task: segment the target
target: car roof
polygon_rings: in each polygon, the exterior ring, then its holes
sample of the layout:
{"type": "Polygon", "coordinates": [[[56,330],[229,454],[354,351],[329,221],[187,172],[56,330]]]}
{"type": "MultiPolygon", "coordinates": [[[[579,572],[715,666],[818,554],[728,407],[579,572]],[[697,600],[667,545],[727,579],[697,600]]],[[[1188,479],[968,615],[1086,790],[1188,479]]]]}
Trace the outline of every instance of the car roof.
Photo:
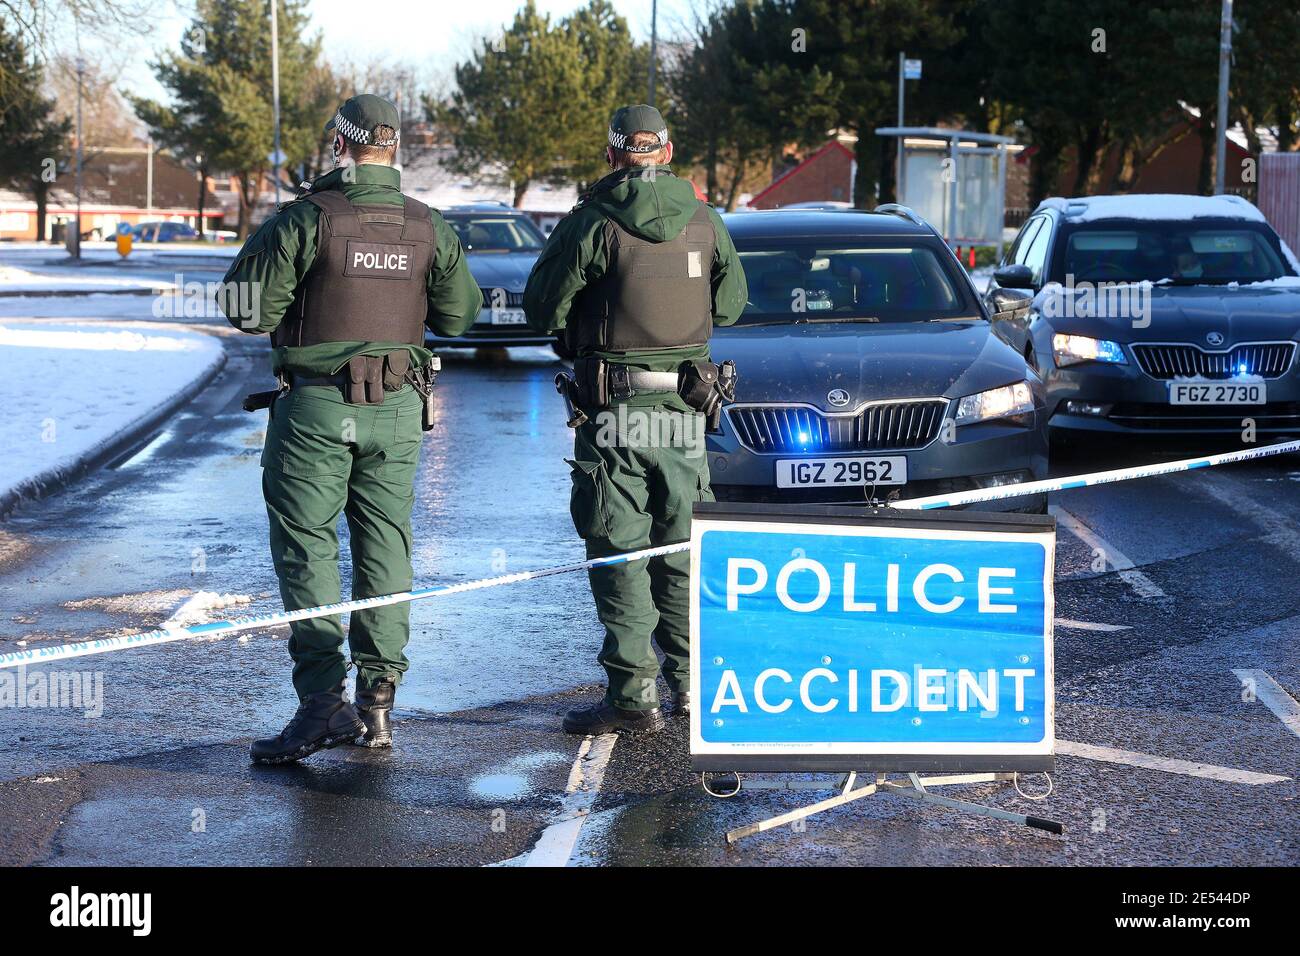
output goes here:
{"type": "Polygon", "coordinates": [[[1115,219],[1130,220],[1184,221],[1192,219],[1207,218],[1264,222],[1266,218],[1255,206],[1242,197],[1233,195],[1203,196],[1176,194],[1128,194],[1069,198],[1053,197],[1043,200],[1035,211],[1054,210],[1067,222],[1086,222],[1115,219]]]}
{"type": "Polygon", "coordinates": [[[925,226],[896,214],[871,212],[855,209],[786,209],[724,214],[723,219],[731,238],[741,241],[750,239],[812,237],[851,238],[865,236],[887,236],[906,235],[930,238],[934,234],[925,226]]]}
{"type": "Polygon", "coordinates": [[[471,213],[478,212],[500,214],[507,214],[519,216],[526,216],[527,214],[521,210],[495,201],[480,202],[444,207],[443,213],[471,213]]]}

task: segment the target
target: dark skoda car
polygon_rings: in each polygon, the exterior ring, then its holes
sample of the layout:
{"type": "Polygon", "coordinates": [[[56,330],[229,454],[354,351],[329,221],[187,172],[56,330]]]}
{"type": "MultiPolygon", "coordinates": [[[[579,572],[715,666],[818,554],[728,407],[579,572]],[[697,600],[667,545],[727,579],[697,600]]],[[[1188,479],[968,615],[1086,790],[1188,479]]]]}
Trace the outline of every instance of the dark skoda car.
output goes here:
{"type": "Polygon", "coordinates": [[[997,322],[998,333],[1029,359],[1046,382],[1050,423],[1055,429],[1148,435],[1161,433],[1239,436],[1251,420],[1258,435],[1300,433],[1300,370],[1295,359],[1300,330],[1300,266],[1256,207],[1234,196],[1135,195],[1045,200],[1026,222],[990,285],[989,297],[1005,297],[1007,288],[1022,289],[1033,296],[1033,307],[997,322]]]}
{"type": "MultiPolygon", "coordinates": [[[[721,500],[824,503],[858,503],[953,492],[1043,478],[1048,470],[1043,386],[1021,355],[992,333],[989,316],[966,273],[941,238],[909,210],[891,205],[875,212],[774,210],[725,217],[746,273],[750,301],[738,324],[715,333],[712,349],[715,362],[734,358],[740,371],[737,398],[724,415],[722,433],[707,442],[714,491],[721,500]]],[[[1045,495],[998,502],[1000,509],[1042,510],[1045,495]]],[[[1003,308],[1026,302],[1020,293],[1007,293],[1003,308]]]]}
{"type": "Polygon", "coordinates": [[[444,338],[428,334],[427,340],[431,346],[448,347],[521,346],[553,345],[554,337],[537,334],[527,326],[522,306],[523,291],[532,266],[544,247],[545,237],[527,214],[498,203],[487,202],[446,208],[440,212],[457,234],[466,252],[470,269],[483,293],[483,307],[474,325],[460,338],[444,338]]]}

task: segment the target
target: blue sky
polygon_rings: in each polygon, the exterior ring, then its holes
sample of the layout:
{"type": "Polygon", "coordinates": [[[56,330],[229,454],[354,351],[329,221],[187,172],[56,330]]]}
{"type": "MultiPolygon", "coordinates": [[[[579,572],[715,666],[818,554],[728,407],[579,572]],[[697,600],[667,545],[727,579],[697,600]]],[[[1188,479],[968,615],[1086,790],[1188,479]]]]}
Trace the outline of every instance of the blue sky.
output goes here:
{"type": "MultiPolygon", "coordinates": [[[[447,73],[470,47],[474,38],[500,29],[511,21],[522,0],[324,0],[309,0],[313,28],[321,31],[325,52],[332,59],[360,65],[375,59],[419,65],[430,74],[447,73]]],[[[146,65],[157,50],[176,46],[189,19],[187,4],[173,0],[160,0],[156,7],[159,16],[146,36],[136,38],[89,41],[90,56],[100,56],[111,46],[111,56],[122,61],[122,86],[131,91],[159,98],[162,94],[146,65]]],[[[651,15],[651,0],[612,0],[612,5],[627,18],[635,36],[648,40],[651,15]]],[[[689,0],[659,0],[660,34],[670,33],[692,16],[689,0]]],[[[536,0],[539,9],[558,18],[585,4],[585,0],[536,0]]]]}

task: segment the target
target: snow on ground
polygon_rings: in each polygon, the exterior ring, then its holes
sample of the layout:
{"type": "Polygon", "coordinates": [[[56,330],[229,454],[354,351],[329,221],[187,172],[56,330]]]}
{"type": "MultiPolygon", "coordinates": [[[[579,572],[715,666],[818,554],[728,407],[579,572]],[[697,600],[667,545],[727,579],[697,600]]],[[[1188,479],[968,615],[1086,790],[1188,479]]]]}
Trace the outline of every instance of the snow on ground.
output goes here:
{"type": "Polygon", "coordinates": [[[0,405],[6,412],[0,419],[0,445],[6,452],[0,459],[0,506],[14,495],[28,494],[111,448],[115,439],[144,425],[159,409],[173,402],[221,363],[224,354],[220,342],[210,335],[173,329],[143,332],[90,324],[47,324],[0,321],[0,366],[6,371],[0,386],[0,405]]]}
{"type": "Polygon", "coordinates": [[[70,278],[65,275],[46,275],[11,266],[0,265],[0,290],[7,293],[22,292],[85,292],[89,293],[125,290],[152,290],[175,289],[176,283],[128,275],[118,276],[97,274],[70,278]]]}

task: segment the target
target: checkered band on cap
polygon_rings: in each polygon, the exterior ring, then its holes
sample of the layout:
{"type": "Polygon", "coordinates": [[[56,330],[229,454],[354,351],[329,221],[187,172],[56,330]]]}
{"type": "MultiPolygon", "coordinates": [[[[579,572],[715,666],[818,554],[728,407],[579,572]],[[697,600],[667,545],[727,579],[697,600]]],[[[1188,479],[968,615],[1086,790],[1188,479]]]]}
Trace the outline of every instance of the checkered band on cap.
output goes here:
{"type": "Polygon", "coordinates": [[[629,146],[630,135],[615,131],[611,126],[608,130],[608,142],[611,147],[628,153],[647,153],[656,151],[666,145],[668,141],[668,132],[666,128],[660,130],[655,133],[657,140],[656,144],[648,144],[641,146],[629,146]]]}
{"type": "Polygon", "coordinates": [[[383,147],[397,145],[399,134],[395,131],[394,136],[390,139],[372,142],[372,133],[360,127],[348,119],[340,112],[336,112],[334,119],[335,129],[349,141],[361,145],[374,145],[383,147]]]}

